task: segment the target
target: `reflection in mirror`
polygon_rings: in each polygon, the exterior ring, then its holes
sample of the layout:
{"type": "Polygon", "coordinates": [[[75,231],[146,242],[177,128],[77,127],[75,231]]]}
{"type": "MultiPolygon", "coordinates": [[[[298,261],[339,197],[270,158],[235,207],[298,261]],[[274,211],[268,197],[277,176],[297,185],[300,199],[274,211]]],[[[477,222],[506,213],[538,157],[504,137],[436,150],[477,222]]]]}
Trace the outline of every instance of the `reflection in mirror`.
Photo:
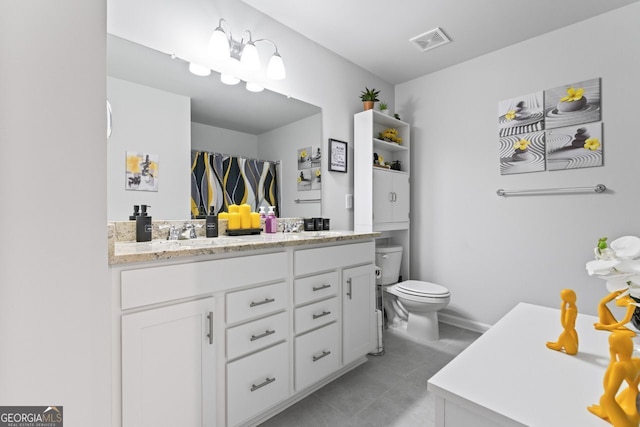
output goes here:
{"type": "Polygon", "coordinates": [[[243,85],[230,86],[222,83],[217,73],[202,77],[191,74],[185,61],[109,34],[107,40],[107,94],[111,104],[114,126],[108,144],[108,220],[126,220],[135,205],[150,204],[149,214],[158,219],[188,219],[191,212],[191,150],[202,151],[279,162],[280,217],[321,217],[321,177],[320,156],[322,119],[320,108],[267,90],[257,93],[247,91],[243,85]],[[132,159],[146,159],[147,154],[156,163],[152,173],[141,177],[142,182],[131,184],[131,179],[136,166],[132,159]]]}

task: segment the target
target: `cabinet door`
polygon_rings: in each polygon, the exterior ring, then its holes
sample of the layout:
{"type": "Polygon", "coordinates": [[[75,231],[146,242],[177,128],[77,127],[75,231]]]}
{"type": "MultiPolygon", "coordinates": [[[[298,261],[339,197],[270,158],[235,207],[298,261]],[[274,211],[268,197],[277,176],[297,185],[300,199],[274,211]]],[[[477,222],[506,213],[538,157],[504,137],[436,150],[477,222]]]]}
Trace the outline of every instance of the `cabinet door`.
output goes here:
{"type": "Polygon", "coordinates": [[[393,222],[393,174],[387,171],[374,168],[373,173],[373,222],[376,223],[393,222]]]}
{"type": "Polygon", "coordinates": [[[375,282],[374,268],[372,264],[343,270],[343,363],[347,364],[365,355],[373,349],[374,345],[372,337],[375,328],[374,323],[375,318],[374,314],[375,308],[374,304],[375,282]]]}
{"type": "Polygon", "coordinates": [[[213,342],[212,318],[214,307],[214,298],[199,300],[122,316],[122,387],[123,427],[155,427],[164,425],[198,427],[215,426],[215,354],[213,342]]]}
{"type": "Polygon", "coordinates": [[[393,222],[405,222],[409,221],[410,201],[410,192],[409,179],[406,174],[399,174],[393,173],[393,186],[392,190],[393,194],[393,201],[392,205],[393,209],[393,222]]]}

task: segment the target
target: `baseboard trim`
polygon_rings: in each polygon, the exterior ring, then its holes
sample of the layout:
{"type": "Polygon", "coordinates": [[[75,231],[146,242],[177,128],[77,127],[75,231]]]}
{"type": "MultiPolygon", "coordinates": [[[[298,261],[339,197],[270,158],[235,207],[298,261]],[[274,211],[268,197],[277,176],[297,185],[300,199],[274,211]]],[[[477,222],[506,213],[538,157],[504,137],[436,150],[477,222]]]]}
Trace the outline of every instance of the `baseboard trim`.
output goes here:
{"type": "Polygon", "coordinates": [[[486,332],[491,326],[491,325],[486,324],[457,316],[446,313],[440,312],[439,311],[438,316],[439,323],[440,322],[475,332],[482,333],[486,332]]]}

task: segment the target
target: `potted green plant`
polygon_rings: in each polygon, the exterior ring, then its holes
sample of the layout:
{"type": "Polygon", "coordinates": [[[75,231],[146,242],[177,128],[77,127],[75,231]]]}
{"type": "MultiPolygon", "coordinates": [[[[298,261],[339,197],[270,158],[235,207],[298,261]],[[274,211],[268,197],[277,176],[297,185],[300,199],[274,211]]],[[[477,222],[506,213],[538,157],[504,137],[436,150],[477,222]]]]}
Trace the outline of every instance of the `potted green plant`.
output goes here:
{"type": "Polygon", "coordinates": [[[380,102],[378,105],[380,112],[389,116],[390,112],[388,105],[385,101],[380,101],[380,102]]]}
{"type": "Polygon", "coordinates": [[[364,106],[364,111],[368,110],[373,109],[375,102],[379,101],[378,96],[380,92],[379,90],[371,89],[371,90],[365,87],[360,96],[364,106]]]}

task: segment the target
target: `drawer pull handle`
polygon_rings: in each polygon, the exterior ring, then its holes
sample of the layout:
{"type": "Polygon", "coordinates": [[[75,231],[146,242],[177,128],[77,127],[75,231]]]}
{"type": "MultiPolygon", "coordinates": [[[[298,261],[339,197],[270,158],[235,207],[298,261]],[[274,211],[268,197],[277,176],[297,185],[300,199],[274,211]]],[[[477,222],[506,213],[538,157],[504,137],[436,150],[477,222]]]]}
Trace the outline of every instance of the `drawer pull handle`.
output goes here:
{"type": "Polygon", "coordinates": [[[326,316],[332,313],[330,312],[332,311],[324,311],[320,314],[313,314],[313,320],[326,316]]]}
{"type": "Polygon", "coordinates": [[[328,288],[332,287],[331,286],[330,284],[324,284],[324,285],[316,287],[315,286],[312,288],[313,292],[314,292],[328,288]]]}
{"type": "Polygon", "coordinates": [[[265,381],[262,383],[257,385],[253,384],[250,390],[252,392],[257,390],[276,381],[276,378],[269,378],[267,377],[265,381]]]}
{"type": "Polygon", "coordinates": [[[259,339],[266,337],[270,335],[275,334],[276,331],[274,330],[266,330],[265,333],[258,335],[252,335],[250,339],[252,342],[259,339]]]}
{"type": "Polygon", "coordinates": [[[321,355],[317,356],[313,356],[312,358],[313,362],[315,362],[331,354],[331,351],[323,351],[321,355]]]}
{"type": "Polygon", "coordinates": [[[257,302],[253,302],[253,300],[249,305],[250,307],[254,307],[269,303],[274,302],[275,302],[275,299],[273,298],[265,298],[265,300],[257,302]]]}
{"type": "Polygon", "coordinates": [[[209,312],[209,313],[207,316],[209,327],[209,332],[207,335],[207,336],[209,339],[209,344],[213,344],[214,337],[213,332],[213,312],[209,312]]]}

